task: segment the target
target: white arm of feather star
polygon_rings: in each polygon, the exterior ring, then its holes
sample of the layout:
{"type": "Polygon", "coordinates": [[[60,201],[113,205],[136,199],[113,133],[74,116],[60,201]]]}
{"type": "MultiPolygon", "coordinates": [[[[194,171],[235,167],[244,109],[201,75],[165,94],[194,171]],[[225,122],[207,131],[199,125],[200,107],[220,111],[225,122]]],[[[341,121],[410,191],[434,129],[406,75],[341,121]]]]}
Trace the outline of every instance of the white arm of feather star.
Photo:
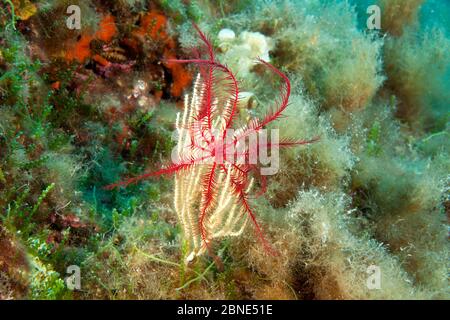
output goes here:
{"type": "MultiPolygon", "coordinates": [[[[189,253],[186,259],[186,264],[196,257],[205,253],[205,246],[202,246],[202,241],[199,223],[199,208],[201,201],[202,193],[200,179],[205,174],[208,166],[201,164],[196,164],[191,171],[176,173],[175,178],[174,204],[178,219],[183,231],[183,235],[188,247],[189,253]]],[[[248,218],[243,208],[238,205],[238,199],[231,191],[231,178],[235,169],[228,163],[226,173],[220,171],[216,185],[222,189],[218,192],[218,200],[214,203],[214,207],[206,222],[205,227],[211,239],[232,236],[238,236],[242,234],[247,224],[248,218]]],[[[195,126],[194,121],[200,110],[204,87],[199,74],[196,79],[191,97],[185,95],[183,115],[177,114],[176,127],[178,134],[178,142],[177,151],[179,159],[191,157],[198,157],[201,152],[200,148],[189,148],[192,133],[188,128],[195,126]]],[[[220,115],[218,111],[219,100],[215,99],[212,106],[212,114],[214,118],[212,124],[214,128],[224,128],[225,120],[231,106],[231,100],[227,101],[220,115]]],[[[202,149],[208,147],[206,141],[202,140],[197,142],[202,149]]],[[[249,192],[253,184],[253,179],[245,191],[249,192]]]]}

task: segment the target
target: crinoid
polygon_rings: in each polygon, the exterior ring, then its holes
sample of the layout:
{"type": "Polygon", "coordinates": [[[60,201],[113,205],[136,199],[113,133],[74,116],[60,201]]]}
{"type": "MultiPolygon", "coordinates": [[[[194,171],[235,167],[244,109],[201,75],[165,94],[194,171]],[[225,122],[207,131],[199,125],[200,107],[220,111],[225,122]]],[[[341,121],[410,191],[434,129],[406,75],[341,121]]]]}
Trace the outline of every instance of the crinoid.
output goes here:
{"type": "Polygon", "coordinates": [[[176,123],[178,144],[172,155],[172,163],[158,171],[149,173],[106,187],[111,189],[120,186],[125,186],[143,179],[168,174],[175,174],[174,206],[190,251],[186,261],[192,260],[195,256],[203,254],[210,246],[212,239],[240,235],[249,220],[253,223],[256,233],[267,251],[274,254],[275,252],[265,238],[249,202],[249,194],[254,184],[254,178],[259,178],[262,194],[265,190],[266,179],[261,167],[256,160],[257,156],[270,150],[271,155],[278,154],[278,148],[307,144],[316,140],[275,139],[279,137],[272,132],[271,142],[267,142],[264,129],[267,125],[280,117],[287,106],[291,88],[289,78],[266,61],[258,60],[282,80],[281,97],[273,109],[261,120],[255,118],[237,129],[233,128],[238,113],[239,91],[238,82],[229,68],[216,60],[211,43],[203,33],[195,26],[204,45],[206,58],[183,60],[172,60],[167,63],[193,63],[199,65],[200,71],[194,85],[192,95],[185,95],[183,114],[178,113],[176,123]]]}

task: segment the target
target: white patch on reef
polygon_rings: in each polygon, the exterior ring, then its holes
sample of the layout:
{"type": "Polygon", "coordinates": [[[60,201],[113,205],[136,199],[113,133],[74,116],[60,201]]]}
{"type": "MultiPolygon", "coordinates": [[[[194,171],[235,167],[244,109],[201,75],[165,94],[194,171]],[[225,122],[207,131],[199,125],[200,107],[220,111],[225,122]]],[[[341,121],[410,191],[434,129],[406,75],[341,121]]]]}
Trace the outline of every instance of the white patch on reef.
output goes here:
{"type": "Polygon", "coordinates": [[[273,43],[272,39],[259,32],[243,31],[237,38],[233,30],[229,29],[223,29],[218,33],[219,46],[224,54],[224,61],[230,65],[231,69],[237,71],[237,73],[243,77],[250,72],[253,67],[257,62],[256,58],[260,58],[270,63],[270,57],[269,53],[272,48],[273,50],[273,43]]]}
{"type": "Polygon", "coordinates": [[[234,40],[236,36],[234,31],[230,29],[226,28],[225,28],[221,30],[220,31],[218,35],[218,39],[220,43],[232,41],[234,40]]]}
{"type": "Polygon", "coordinates": [[[244,46],[247,46],[251,50],[251,54],[254,58],[259,57],[264,60],[268,62],[270,61],[269,52],[272,47],[270,44],[271,42],[270,38],[265,36],[258,32],[251,32],[245,31],[240,34],[240,38],[244,46]]]}

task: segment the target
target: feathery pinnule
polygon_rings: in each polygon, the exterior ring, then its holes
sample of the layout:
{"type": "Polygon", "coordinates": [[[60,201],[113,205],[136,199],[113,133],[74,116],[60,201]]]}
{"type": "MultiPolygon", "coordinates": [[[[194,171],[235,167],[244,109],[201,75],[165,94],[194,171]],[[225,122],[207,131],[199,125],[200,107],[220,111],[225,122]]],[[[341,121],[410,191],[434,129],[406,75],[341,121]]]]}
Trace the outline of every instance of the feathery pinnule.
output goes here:
{"type": "Polygon", "coordinates": [[[258,171],[258,165],[246,163],[252,153],[262,148],[274,148],[289,147],[315,142],[317,138],[310,140],[284,139],[280,142],[261,143],[253,137],[270,123],[281,117],[288,104],[291,86],[287,76],[270,64],[262,60],[257,60],[282,79],[279,101],[262,120],[255,118],[249,120],[247,124],[237,128],[233,126],[238,110],[239,87],[236,78],[229,68],[215,60],[212,45],[204,34],[195,26],[205,46],[207,59],[170,60],[175,63],[192,63],[200,66],[200,72],[196,78],[190,95],[186,94],[184,100],[184,109],[182,114],[178,113],[175,124],[178,135],[178,143],[172,164],[155,172],[114,184],[108,187],[124,186],[146,178],[167,174],[175,174],[174,206],[189,252],[186,263],[209,250],[214,239],[241,235],[250,220],[255,228],[258,237],[268,252],[275,252],[265,238],[249,202],[249,195],[254,185],[252,174],[257,178],[261,178],[262,193],[265,189],[265,180],[258,171]],[[244,141],[248,137],[258,144],[250,148],[244,141]]]}

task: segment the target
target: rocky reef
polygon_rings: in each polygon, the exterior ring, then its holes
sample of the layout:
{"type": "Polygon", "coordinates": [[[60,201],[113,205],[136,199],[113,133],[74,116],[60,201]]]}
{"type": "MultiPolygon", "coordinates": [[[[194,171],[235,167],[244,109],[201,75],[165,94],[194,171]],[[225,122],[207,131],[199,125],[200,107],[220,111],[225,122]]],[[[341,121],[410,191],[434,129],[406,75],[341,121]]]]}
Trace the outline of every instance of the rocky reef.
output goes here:
{"type": "MultiPolygon", "coordinates": [[[[448,284],[450,197],[449,124],[450,86],[450,7],[445,1],[431,0],[394,1],[308,0],[181,1],[110,0],[6,0],[0,1],[0,299],[449,299],[448,284]],[[217,156],[217,146],[227,149],[234,144],[213,139],[212,129],[229,130],[235,124],[234,145],[254,131],[277,130],[281,141],[256,145],[255,150],[271,146],[279,157],[275,174],[261,176],[258,165],[200,163],[201,153],[217,156]],[[370,29],[368,6],[380,8],[379,26],[370,29]],[[174,151],[183,158],[182,165],[172,163],[174,151]],[[180,141],[188,142],[189,151],[182,151],[180,141]]],[[[239,155],[249,159],[252,149],[243,149],[239,155]]]]}

